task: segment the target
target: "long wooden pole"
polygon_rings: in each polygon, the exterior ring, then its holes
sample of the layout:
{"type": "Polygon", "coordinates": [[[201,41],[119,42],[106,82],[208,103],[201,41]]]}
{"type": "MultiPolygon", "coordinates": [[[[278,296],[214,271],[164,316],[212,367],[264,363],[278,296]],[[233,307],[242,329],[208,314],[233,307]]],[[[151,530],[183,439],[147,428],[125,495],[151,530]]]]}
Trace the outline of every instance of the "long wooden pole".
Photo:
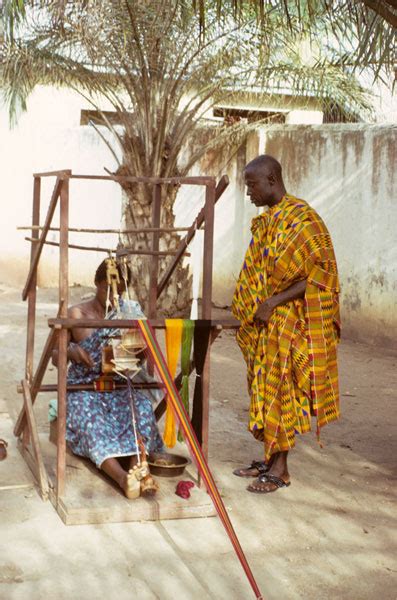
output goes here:
{"type": "MultiPolygon", "coordinates": [[[[160,227],[156,228],[150,227],[145,228],[121,229],[104,229],[82,228],[77,228],[69,227],[69,233],[73,232],[80,233],[118,234],[132,234],[160,232],[170,233],[177,232],[189,231],[190,227],[160,227]]],[[[26,230],[42,230],[44,226],[20,226],[15,229],[23,231],[26,230]]],[[[48,231],[59,232],[61,228],[57,227],[49,227],[48,231]]]]}
{"type": "MultiPolygon", "coordinates": [[[[178,253],[175,251],[163,251],[141,250],[137,250],[126,247],[120,250],[109,248],[97,247],[85,246],[73,244],[67,244],[70,249],[86,250],[91,251],[108,253],[117,254],[117,256],[130,255],[137,255],[160,256],[174,256],[178,253]]],[[[61,245],[58,242],[44,241],[43,244],[58,247],[61,245]]],[[[34,244],[40,243],[40,240],[34,239],[29,237],[25,237],[24,239],[33,243],[34,244]]],[[[185,252],[185,256],[189,256],[191,255],[185,252]]]]}
{"type": "MultiPolygon", "coordinates": [[[[58,503],[64,492],[65,486],[66,464],[66,412],[67,390],[67,356],[68,334],[67,329],[61,329],[58,338],[58,417],[57,422],[58,428],[57,435],[57,486],[56,490],[58,503]]],[[[68,232],[69,208],[69,180],[64,180],[62,186],[60,196],[60,256],[59,263],[60,267],[59,280],[59,295],[60,317],[66,319],[68,308],[68,232]]]]}
{"type": "MultiPolygon", "coordinates": [[[[35,328],[36,306],[37,284],[37,268],[33,272],[32,282],[27,295],[28,304],[27,317],[27,337],[26,348],[25,371],[25,378],[30,386],[33,373],[34,350],[35,328]]],[[[37,240],[39,236],[39,232],[34,229],[40,222],[40,202],[41,182],[40,178],[35,177],[33,187],[32,229],[32,239],[37,240]]],[[[26,448],[30,440],[30,433],[25,421],[23,432],[23,447],[26,448]]],[[[30,256],[30,268],[32,266],[36,249],[32,242],[30,256]]],[[[25,409],[26,401],[23,406],[25,409]]]]}
{"type": "MultiPolygon", "coordinates": [[[[27,329],[26,365],[25,368],[25,377],[30,386],[33,370],[34,343],[35,333],[36,296],[37,290],[37,269],[32,277],[32,284],[28,293],[27,329]]],[[[37,177],[34,178],[33,195],[32,226],[32,240],[38,240],[39,232],[36,228],[40,221],[40,205],[41,179],[37,177]]],[[[32,242],[30,257],[30,265],[32,265],[36,248],[32,242]]]]}

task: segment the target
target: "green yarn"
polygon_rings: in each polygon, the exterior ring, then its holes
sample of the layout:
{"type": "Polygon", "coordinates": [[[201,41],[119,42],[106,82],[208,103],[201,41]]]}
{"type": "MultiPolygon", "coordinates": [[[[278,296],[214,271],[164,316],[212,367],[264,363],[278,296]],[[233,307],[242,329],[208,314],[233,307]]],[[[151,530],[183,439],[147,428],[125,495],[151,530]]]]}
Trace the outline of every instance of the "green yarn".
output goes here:
{"type": "MultiPolygon", "coordinates": [[[[182,379],[181,396],[183,404],[188,414],[189,414],[189,378],[190,362],[195,322],[187,319],[183,321],[182,343],[181,350],[181,367],[182,379]]],[[[183,437],[180,429],[178,432],[178,441],[183,441],[183,437]]]]}

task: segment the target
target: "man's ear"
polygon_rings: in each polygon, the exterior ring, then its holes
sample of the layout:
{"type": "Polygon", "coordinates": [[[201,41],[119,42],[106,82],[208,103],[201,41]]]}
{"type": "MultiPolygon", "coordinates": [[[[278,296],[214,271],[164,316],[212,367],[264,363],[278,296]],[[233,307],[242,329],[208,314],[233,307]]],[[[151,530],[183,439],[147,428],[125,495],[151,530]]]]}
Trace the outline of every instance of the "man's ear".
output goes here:
{"type": "Polygon", "coordinates": [[[269,173],[267,177],[270,185],[273,186],[276,184],[276,179],[273,173],[269,173]]]}

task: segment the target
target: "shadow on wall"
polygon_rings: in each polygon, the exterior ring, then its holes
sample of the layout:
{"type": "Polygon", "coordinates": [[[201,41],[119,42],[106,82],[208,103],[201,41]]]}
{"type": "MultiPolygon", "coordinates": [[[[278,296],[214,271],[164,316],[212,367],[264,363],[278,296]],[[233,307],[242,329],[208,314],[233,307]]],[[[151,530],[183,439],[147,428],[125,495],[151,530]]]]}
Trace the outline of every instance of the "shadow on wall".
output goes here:
{"type": "MultiPolygon", "coordinates": [[[[394,161],[397,126],[344,125],[312,126],[274,126],[264,130],[262,151],[274,156],[282,163],[286,185],[289,192],[308,201],[319,213],[324,220],[332,236],[339,267],[342,292],[341,299],[343,329],[346,334],[359,340],[393,347],[397,334],[396,292],[397,288],[397,245],[394,240],[397,223],[397,204],[391,200],[397,196],[394,161]]],[[[222,271],[216,270],[214,279],[215,301],[228,305],[233,292],[235,278],[239,271],[249,237],[249,222],[253,214],[241,188],[234,191],[239,197],[239,223],[229,222],[220,234],[216,229],[216,243],[227,266],[222,271]],[[241,236],[235,235],[239,231],[245,231],[241,236]]]]}

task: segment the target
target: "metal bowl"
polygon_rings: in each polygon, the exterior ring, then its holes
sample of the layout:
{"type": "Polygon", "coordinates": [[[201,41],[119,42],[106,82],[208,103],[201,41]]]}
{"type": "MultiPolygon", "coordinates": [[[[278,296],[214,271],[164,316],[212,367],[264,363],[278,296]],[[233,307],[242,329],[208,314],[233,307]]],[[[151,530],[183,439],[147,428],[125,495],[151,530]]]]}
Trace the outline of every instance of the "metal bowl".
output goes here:
{"type": "Polygon", "coordinates": [[[184,456],[168,453],[151,453],[148,458],[148,462],[151,474],[163,477],[176,477],[182,475],[187,465],[191,463],[190,459],[184,456]]]}

